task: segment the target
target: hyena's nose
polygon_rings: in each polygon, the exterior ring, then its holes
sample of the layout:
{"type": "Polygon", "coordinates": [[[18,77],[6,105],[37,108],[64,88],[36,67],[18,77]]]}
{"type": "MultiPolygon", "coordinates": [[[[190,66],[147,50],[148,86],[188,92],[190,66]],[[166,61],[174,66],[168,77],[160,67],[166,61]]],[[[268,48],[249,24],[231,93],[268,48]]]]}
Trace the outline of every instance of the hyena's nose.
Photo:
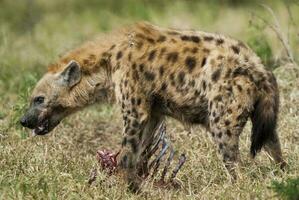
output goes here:
{"type": "Polygon", "coordinates": [[[25,117],[22,117],[20,120],[21,125],[25,127],[29,126],[28,125],[28,123],[25,117]]]}

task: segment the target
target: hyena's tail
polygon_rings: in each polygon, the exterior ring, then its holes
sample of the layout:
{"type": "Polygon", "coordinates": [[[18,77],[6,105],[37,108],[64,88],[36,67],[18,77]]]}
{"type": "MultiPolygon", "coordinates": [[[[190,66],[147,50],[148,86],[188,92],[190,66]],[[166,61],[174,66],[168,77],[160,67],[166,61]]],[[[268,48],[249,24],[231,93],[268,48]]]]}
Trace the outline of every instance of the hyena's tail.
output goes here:
{"type": "Polygon", "coordinates": [[[266,143],[274,139],[277,137],[276,128],[278,112],[279,104],[279,93],[277,83],[275,78],[273,74],[269,72],[268,76],[268,80],[263,81],[259,86],[260,89],[259,96],[255,104],[253,113],[251,117],[252,123],[251,147],[250,152],[253,157],[259,152],[266,143]]]}

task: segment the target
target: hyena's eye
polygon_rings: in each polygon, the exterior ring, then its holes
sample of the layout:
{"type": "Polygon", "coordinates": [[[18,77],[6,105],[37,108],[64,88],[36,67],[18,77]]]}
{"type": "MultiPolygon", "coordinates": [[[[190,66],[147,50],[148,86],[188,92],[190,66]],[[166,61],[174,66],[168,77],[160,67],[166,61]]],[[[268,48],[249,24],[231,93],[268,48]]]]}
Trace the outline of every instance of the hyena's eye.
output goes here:
{"type": "Polygon", "coordinates": [[[38,105],[43,103],[44,101],[44,97],[42,96],[38,96],[34,98],[34,104],[38,105]]]}

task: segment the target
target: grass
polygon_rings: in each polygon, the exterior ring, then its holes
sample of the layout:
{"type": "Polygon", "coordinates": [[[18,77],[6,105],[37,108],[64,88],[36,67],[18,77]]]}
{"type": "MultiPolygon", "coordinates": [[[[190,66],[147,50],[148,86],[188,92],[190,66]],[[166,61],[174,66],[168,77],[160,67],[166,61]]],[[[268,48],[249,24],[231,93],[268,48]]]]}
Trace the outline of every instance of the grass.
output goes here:
{"type": "MultiPolygon", "coordinates": [[[[50,134],[44,137],[30,137],[29,131],[18,126],[18,119],[26,106],[28,95],[36,82],[46,70],[46,65],[56,59],[58,55],[88,39],[94,38],[98,32],[105,32],[137,20],[147,20],[162,26],[197,29],[224,33],[249,43],[267,63],[270,58],[279,58],[283,56],[281,45],[269,29],[256,29],[249,24],[251,10],[267,17],[263,10],[253,2],[241,1],[236,5],[233,0],[227,0],[218,5],[215,0],[207,2],[201,1],[144,1],[131,0],[123,1],[112,1],[94,0],[86,1],[72,0],[68,1],[24,0],[9,1],[3,0],[0,4],[0,199],[171,199],[262,199],[285,198],[275,193],[283,190],[273,190],[272,182],[284,183],[288,179],[299,178],[299,123],[299,92],[299,69],[290,65],[280,65],[274,70],[281,90],[281,108],[278,131],[280,135],[284,155],[288,164],[286,171],[281,172],[263,151],[255,160],[251,160],[249,155],[250,137],[250,123],[248,123],[241,137],[241,151],[240,178],[236,184],[229,183],[222,163],[217,157],[215,149],[206,132],[199,127],[195,127],[191,135],[187,135],[182,126],[173,120],[168,120],[167,129],[176,150],[187,155],[187,161],[178,177],[184,188],[180,190],[169,190],[153,187],[150,181],[144,183],[143,193],[138,196],[127,192],[125,183],[118,177],[108,177],[99,170],[99,176],[95,183],[89,187],[87,181],[90,171],[96,165],[95,150],[105,148],[118,150],[121,139],[121,120],[117,106],[95,105],[66,119],[50,134]],[[262,38],[263,42],[258,42],[262,38]]],[[[283,4],[278,1],[264,1],[274,9],[286,31],[287,23],[287,14],[283,4]]],[[[298,46],[298,29],[290,28],[290,39],[292,48],[298,46]]],[[[299,7],[293,3],[291,7],[295,19],[299,20],[299,7]]],[[[297,59],[299,54],[299,48],[293,48],[297,59]]]]}

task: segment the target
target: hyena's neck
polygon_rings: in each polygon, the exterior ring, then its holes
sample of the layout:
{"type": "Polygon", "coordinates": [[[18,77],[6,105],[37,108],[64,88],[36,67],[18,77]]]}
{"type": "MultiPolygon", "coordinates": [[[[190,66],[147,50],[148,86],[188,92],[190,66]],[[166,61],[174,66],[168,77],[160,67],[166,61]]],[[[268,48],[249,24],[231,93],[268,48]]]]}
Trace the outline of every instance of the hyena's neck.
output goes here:
{"type": "Polygon", "coordinates": [[[84,44],[78,48],[71,51],[62,57],[58,62],[54,64],[49,67],[49,73],[55,73],[61,71],[63,67],[72,60],[74,60],[80,64],[82,73],[82,78],[79,84],[72,88],[70,101],[72,101],[72,105],[76,105],[82,107],[92,104],[98,101],[103,101],[114,102],[114,84],[112,80],[112,74],[116,67],[113,61],[118,55],[118,49],[121,43],[124,43],[127,37],[125,33],[120,34],[115,34],[114,37],[107,37],[103,36],[99,38],[92,42],[88,42],[84,44]]]}

